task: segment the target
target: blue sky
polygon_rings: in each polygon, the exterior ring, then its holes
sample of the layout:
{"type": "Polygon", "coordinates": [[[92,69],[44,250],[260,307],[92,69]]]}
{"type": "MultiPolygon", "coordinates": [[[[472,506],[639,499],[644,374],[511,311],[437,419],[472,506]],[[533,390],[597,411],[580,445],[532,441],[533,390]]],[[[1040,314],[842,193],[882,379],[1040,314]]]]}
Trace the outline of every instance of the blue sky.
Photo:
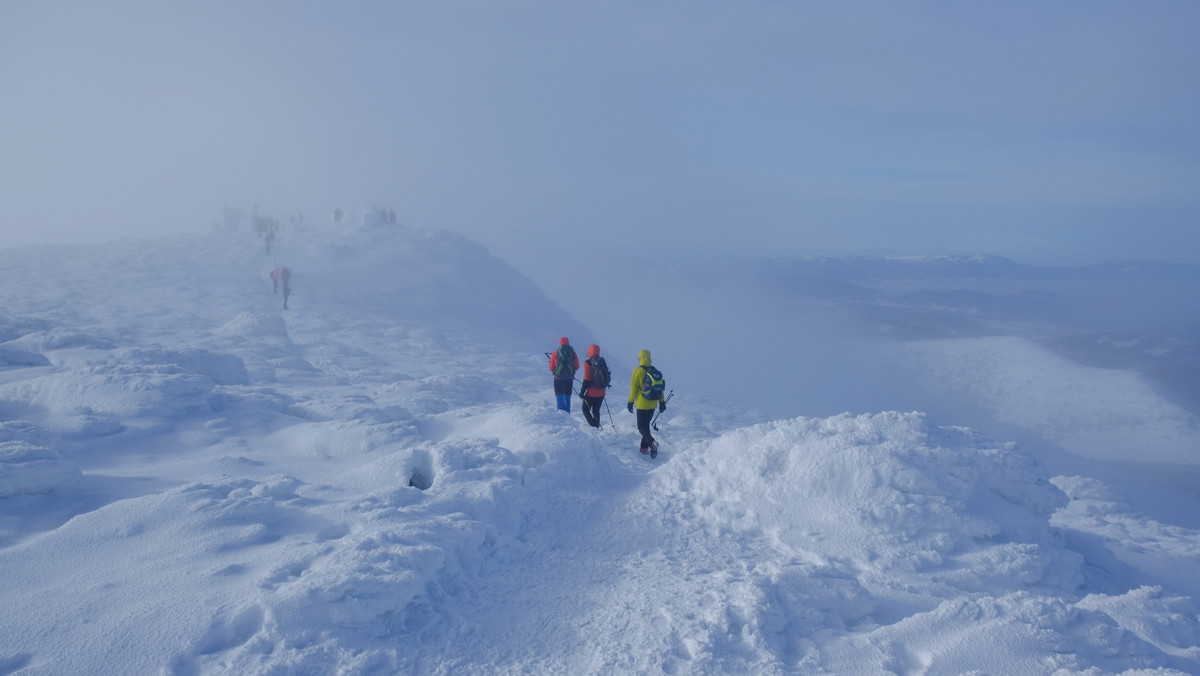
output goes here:
{"type": "Polygon", "coordinates": [[[0,5],[0,225],[8,243],[73,241],[162,232],[207,230],[225,202],[283,217],[297,211],[322,219],[333,207],[376,204],[393,208],[404,223],[462,231],[509,258],[573,257],[590,242],[696,253],[992,253],[1032,262],[1087,262],[1117,258],[1200,259],[1200,49],[1194,45],[1200,6],[1187,2],[927,3],[637,2],[313,2],[97,3],[12,0],[0,5]]]}

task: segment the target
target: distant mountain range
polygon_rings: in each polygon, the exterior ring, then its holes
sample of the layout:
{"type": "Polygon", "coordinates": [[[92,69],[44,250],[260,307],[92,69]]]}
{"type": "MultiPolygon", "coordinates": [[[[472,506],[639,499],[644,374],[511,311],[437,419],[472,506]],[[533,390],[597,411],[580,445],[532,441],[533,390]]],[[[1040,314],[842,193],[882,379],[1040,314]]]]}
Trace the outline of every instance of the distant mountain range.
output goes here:
{"type": "Polygon", "coordinates": [[[1105,278],[1156,279],[1200,279],[1200,264],[1141,261],[1116,261],[1078,266],[1038,266],[1020,263],[1001,256],[980,255],[968,256],[947,256],[880,257],[876,256],[834,257],[768,258],[753,259],[752,266],[761,266],[794,275],[847,280],[932,279],[1082,279],[1105,278]]]}

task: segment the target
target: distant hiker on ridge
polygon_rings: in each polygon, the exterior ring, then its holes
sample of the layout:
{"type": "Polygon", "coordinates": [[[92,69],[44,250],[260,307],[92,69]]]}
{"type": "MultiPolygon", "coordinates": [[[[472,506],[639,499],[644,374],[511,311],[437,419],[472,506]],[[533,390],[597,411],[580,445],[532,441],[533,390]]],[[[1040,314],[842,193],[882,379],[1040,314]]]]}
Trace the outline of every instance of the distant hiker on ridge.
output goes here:
{"type": "Polygon", "coordinates": [[[639,366],[634,369],[631,376],[629,397],[626,409],[632,413],[636,410],[637,429],[641,433],[640,452],[644,454],[649,453],[652,458],[656,457],[658,452],[658,444],[651,434],[651,423],[656,406],[660,411],[665,411],[666,405],[662,398],[665,384],[660,371],[651,365],[651,354],[649,350],[641,350],[638,355],[639,366]]]}
{"type": "Polygon", "coordinates": [[[277,265],[272,269],[270,273],[270,277],[273,283],[273,293],[278,293],[278,285],[280,278],[280,271],[277,265]]]}
{"type": "Polygon", "coordinates": [[[600,420],[600,408],[606,394],[606,388],[610,385],[611,375],[605,360],[600,355],[600,349],[595,343],[588,346],[588,359],[584,362],[580,396],[583,401],[582,410],[589,425],[595,428],[601,427],[600,420]]]}
{"type": "Polygon", "coordinates": [[[578,369],[580,364],[577,356],[567,337],[561,337],[559,348],[550,357],[549,368],[554,377],[554,389],[559,410],[570,412],[570,402],[573,391],[574,374],[578,369]]]}
{"type": "Polygon", "coordinates": [[[287,304],[291,289],[290,290],[291,272],[287,265],[284,265],[280,272],[280,280],[282,284],[283,304],[283,309],[288,309],[288,304],[287,304]]]}

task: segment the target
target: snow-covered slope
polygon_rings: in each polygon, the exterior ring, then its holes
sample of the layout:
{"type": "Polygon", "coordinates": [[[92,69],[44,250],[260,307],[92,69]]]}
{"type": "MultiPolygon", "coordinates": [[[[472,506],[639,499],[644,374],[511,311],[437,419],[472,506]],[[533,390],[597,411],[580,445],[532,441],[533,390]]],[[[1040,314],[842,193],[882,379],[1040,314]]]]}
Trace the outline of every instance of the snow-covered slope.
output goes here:
{"type": "MultiPolygon", "coordinates": [[[[1099,483],[1080,476],[1051,477],[1019,448],[911,412],[774,420],[680,395],[659,421],[663,452],[655,462],[640,456],[621,386],[614,388],[601,431],[554,410],[544,355],[563,334],[586,346],[590,334],[513,269],[457,236],[394,226],[341,233],[282,233],[275,257],[294,271],[294,293],[285,312],[265,275],[272,262],[255,240],[228,234],[188,239],[0,250],[0,601],[0,674],[215,673],[1092,673],[1200,671],[1198,607],[1179,569],[1200,562],[1197,533],[1139,520],[1099,483]],[[1123,523],[1138,539],[1128,551],[1110,546],[1123,523]],[[1151,544],[1177,567],[1166,569],[1137,554],[1151,544]]],[[[669,379],[672,345],[648,345],[669,379]]]]}
{"type": "Polygon", "coordinates": [[[986,338],[912,342],[896,350],[914,364],[930,387],[941,387],[964,397],[971,396],[997,420],[1029,428],[1080,456],[1119,461],[1134,455],[1145,462],[1173,463],[1180,467],[1200,463],[1200,427],[1196,416],[1158,395],[1136,372],[1080,366],[1033,343],[1017,337],[990,337],[986,338]]]}

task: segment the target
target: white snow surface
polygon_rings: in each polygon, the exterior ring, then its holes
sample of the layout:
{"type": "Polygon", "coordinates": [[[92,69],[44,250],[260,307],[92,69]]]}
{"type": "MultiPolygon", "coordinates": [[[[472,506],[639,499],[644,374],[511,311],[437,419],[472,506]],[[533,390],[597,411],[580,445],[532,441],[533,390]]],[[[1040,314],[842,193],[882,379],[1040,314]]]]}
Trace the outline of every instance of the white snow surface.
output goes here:
{"type": "MultiPolygon", "coordinates": [[[[563,334],[585,347],[591,335],[520,274],[470,241],[445,233],[393,225],[339,233],[284,233],[277,261],[292,267],[294,291],[285,312],[266,275],[272,263],[255,239],[234,233],[191,238],[0,250],[0,645],[0,674],[719,674],[1200,673],[1199,533],[1138,516],[1113,489],[1085,476],[1051,476],[1021,448],[913,411],[775,420],[680,394],[658,421],[663,451],[655,461],[640,455],[620,372],[600,431],[555,409],[544,355],[563,334]]],[[[1082,417],[1064,443],[1126,443],[1118,399],[1097,420],[1082,417]]],[[[949,361],[978,372],[1006,346],[980,342],[949,361]]],[[[1011,376],[996,386],[995,407],[1020,409],[1011,376]]],[[[1035,381],[1047,356],[1022,349],[1025,382],[1035,381]]],[[[1057,394],[1041,387],[1023,405],[1041,412],[1057,394]]],[[[671,345],[647,345],[669,380],[671,345]]],[[[1161,409],[1169,435],[1183,414],[1161,409]]],[[[616,363],[635,364],[634,355],[606,355],[616,363]]],[[[1157,443],[1168,459],[1184,451],[1157,443]]]]}
{"type": "Polygon", "coordinates": [[[1180,465],[1200,463],[1200,426],[1194,415],[1157,395],[1142,377],[1131,371],[1080,366],[1028,340],[1013,336],[995,336],[982,338],[911,342],[900,349],[907,359],[919,364],[928,382],[976,399],[996,420],[1029,428],[1078,455],[1105,460],[1121,460],[1134,453],[1140,460],[1180,465]]]}

